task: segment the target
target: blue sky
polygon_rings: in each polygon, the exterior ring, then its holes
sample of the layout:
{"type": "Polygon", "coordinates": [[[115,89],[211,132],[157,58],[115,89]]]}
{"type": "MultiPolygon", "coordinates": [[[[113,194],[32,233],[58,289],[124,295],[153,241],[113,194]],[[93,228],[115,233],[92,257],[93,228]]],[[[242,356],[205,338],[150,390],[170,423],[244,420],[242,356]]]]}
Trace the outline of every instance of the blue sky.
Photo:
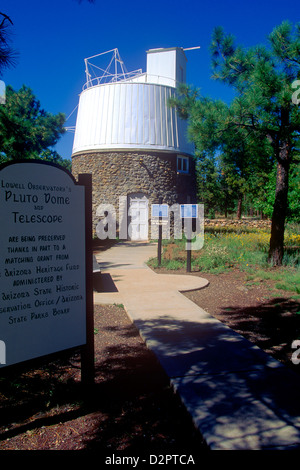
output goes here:
{"type": "MultiPolygon", "coordinates": [[[[46,111],[53,113],[63,112],[68,117],[77,106],[80,92],[85,81],[84,66],[84,58],[112,49],[117,47],[128,71],[146,68],[146,51],[151,48],[164,47],[187,47],[201,46],[201,49],[187,52],[187,82],[200,89],[202,94],[229,101],[231,94],[228,88],[211,80],[211,60],[209,52],[209,45],[214,27],[221,25],[225,31],[234,35],[237,42],[247,47],[260,43],[265,43],[268,35],[274,27],[286,19],[294,23],[300,22],[300,11],[295,0],[231,0],[227,1],[215,0],[184,0],[156,0],[112,1],[97,0],[92,4],[84,0],[1,0],[0,11],[10,16],[14,24],[12,31],[12,45],[19,55],[16,67],[5,72],[2,79],[17,90],[24,84],[30,87],[46,111]]],[[[71,158],[74,133],[68,132],[59,142],[55,149],[65,158],[71,158]]],[[[73,127],[76,122],[76,110],[65,124],[73,127]]]]}

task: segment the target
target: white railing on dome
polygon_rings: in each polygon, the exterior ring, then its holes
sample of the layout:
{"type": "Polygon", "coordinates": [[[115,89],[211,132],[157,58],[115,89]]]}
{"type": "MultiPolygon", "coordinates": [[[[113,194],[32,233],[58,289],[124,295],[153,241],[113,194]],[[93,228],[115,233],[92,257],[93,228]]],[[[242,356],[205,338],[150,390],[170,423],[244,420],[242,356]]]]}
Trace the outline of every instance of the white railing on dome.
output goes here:
{"type": "Polygon", "coordinates": [[[101,77],[97,77],[90,79],[84,84],[83,89],[84,90],[88,88],[96,86],[110,83],[112,84],[117,82],[138,83],[164,85],[170,86],[174,88],[180,83],[173,79],[172,78],[160,75],[155,75],[147,73],[142,73],[141,69],[127,73],[115,75],[116,74],[111,74],[101,77]]]}
{"type": "Polygon", "coordinates": [[[117,48],[106,52],[92,56],[88,58],[84,59],[85,65],[86,82],[83,86],[83,90],[96,86],[105,84],[121,82],[136,83],[148,83],[175,87],[179,84],[174,79],[158,75],[154,75],[147,73],[143,73],[141,69],[130,72],[127,71],[124,63],[120,56],[117,48]],[[113,54],[106,68],[103,68],[93,62],[98,62],[100,57],[109,53],[113,54]]]}
{"type": "Polygon", "coordinates": [[[135,77],[142,74],[142,70],[141,69],[131,72],[127,72],[124,62],[121,58],[117,48],[92,56],[88,58],[84,59],[85,64],[86,82],[82,89],[85,89],[94,86],[107,83],[113,83],[121,81],[133,79],[135,77]],[[109,53],[113,54],[106,68],[103,68],[96,64],[91,62],[91,59],[98,61],[100,57],[109,53]]]}
{"type": "Polygon", "coordinates": [[[124,81],[132,81],[134,78],[139,77],[146,74],[143,74],[141,69],[135,71],[123,73],[115,74],[110,73],[97,77],[93,78],[89,78],[85,84],[83,86],[83,90],[94,86],[110,83],[114,83],[124,81]]]}

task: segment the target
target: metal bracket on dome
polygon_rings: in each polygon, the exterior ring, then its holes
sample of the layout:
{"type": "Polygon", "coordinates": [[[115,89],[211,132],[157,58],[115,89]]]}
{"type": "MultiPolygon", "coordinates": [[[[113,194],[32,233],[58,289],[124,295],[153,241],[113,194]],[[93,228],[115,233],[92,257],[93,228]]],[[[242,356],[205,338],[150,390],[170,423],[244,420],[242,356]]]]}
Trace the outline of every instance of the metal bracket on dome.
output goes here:
{"type": "Polygon", "coordinates": [[[128,72],[122,59],[117,48],[110,50],[84,59],[85,65],[86,82],[82,89],[88,88],[92,86],[99,85],[105,83],[116,82],[130,79],[131,78],[142,73],[141,69],[132,72],[128,72]],[[99,57],[111,53],[113,54],[106,68],[103,68],[89,61],[92,59],[98,59],[99,57]]]}

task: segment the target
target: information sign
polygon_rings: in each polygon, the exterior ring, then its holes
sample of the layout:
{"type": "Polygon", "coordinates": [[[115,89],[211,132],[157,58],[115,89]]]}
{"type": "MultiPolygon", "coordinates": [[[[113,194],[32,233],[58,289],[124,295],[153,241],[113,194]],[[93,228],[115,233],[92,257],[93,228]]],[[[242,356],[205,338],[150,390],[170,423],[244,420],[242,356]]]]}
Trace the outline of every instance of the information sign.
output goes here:
{"type": "Polygon", "coordinates": [[[198,218],[198,205],[196,204],[184,204],[180,206],[180,210],[181,218],[198,218]]]}
{"type": "Polygon", "coordinates": [[[86,312],[85,187],[77,184],[70,173],[57,166],[29,160],[29,161],[4,165],[0,169],[0,219],[1,223],[0,248],[0,340],[5,344],[6,356],[6,366],[85,344],[86,340],[86,312]]]}
{"type": "Polygon", "coordinates": [[[152,204],[152,217],[168,217],[168,205],[166,204],[152,204]]]}

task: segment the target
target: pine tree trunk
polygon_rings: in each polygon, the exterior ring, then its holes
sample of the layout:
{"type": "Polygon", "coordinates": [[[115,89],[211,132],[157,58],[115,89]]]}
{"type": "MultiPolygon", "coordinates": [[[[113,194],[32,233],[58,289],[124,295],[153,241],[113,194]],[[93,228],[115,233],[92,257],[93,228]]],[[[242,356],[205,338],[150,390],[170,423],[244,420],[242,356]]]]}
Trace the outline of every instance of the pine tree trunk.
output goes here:
{"type": "Polygon", "coordinates": [[[275,197],[275,201],[273,210],[269,251],[268,261],[275,266],[281,266],[284,252],[284,235],[286,214],[287,210],[288,192],[289,166],[290,162],[289,147],[288,141],[281,147],[277,167],[277,176],[275,197]]]}
{"type": "Polygon", "coordinates": [[[227,196],[225,196],[224,212],[225,218],[227,218],[228,212],[228,205],[227,196]]]}
{"type": "Polygon", "coordinates": [[[241,193],[238,197],[238,201],[237,214],[237,219],[239,220],[241,219],[242,209],[242,196],[241,193]]]}

